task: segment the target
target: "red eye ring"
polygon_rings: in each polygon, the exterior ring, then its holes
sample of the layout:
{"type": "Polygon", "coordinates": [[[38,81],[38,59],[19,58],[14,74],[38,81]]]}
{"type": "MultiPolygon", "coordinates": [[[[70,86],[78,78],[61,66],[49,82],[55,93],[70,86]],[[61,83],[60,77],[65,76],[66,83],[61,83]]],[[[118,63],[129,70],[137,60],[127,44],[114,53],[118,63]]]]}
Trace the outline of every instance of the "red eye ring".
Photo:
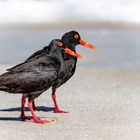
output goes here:
{"type": "Polygon", "coordinates": [[[63,46],[63,43],[62,42],[58,42],[57,44],[59,47],[63,46]]]}
{"type": "Polygon", "coordinates": [[[76,34],[75,36],[74,34],[74,38],[77,39],[80,37],[76,34]]]}

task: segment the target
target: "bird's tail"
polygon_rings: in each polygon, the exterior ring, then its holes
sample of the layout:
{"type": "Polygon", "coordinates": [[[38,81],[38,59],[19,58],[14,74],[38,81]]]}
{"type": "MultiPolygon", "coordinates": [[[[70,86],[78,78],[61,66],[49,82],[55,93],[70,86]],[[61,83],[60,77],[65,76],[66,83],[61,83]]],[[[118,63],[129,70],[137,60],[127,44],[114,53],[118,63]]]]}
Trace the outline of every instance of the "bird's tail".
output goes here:
{"type": "Polygon", "coordinates": [[[6,75],[4,74],[2,75],[0,75],[0,91],[6,91],[10,89],[7,87],[8,81],[8,79],[6,75]]]}

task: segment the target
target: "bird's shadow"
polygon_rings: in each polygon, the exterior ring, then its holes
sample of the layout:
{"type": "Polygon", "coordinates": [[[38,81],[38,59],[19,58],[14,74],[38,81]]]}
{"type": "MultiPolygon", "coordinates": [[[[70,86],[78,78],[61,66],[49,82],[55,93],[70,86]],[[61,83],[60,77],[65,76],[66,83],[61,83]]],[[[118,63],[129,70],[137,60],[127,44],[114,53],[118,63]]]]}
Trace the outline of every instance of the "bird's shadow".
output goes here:
{"type": "MultiPolygon", "coordinates": [[[[40,111],[49,112],[54,110],[54,107],[49,107],[41,106],[37,106],[37,109],[40,111]]],[[[19,107],[14,108],[2,109],[0,109],[0,111],[8,112],[21,111],[21,108],[19,107]]],[[[29,111],[28,107],[23,108],[26,110],[24,111],[29,111]]]]}
{"type": "MultiPolygon", "coordinates": [[[[0,117],[0,121],[21,121],[20,118],[21,117],[0,117]]],[[[39,111],[49,112],[54,110],[54,107],[49,107],[41,106],[37,106],[37,109],[41,110],[39,111]]],[[[0,108],[0,112],[4,112],[2,111],[6,112],[10,112],[19,111],[20,113],[21,109],[20,107],[17,107],[15,108],[1,109],[0,108]]],[[[29,111],[28,107],[25,107],[25,111],[29,111]]]]}
{"type": "Polygon", "coordinates": [[[0,117],[0,121],[20,121],[20,118],[18,117],[0,117]]]}

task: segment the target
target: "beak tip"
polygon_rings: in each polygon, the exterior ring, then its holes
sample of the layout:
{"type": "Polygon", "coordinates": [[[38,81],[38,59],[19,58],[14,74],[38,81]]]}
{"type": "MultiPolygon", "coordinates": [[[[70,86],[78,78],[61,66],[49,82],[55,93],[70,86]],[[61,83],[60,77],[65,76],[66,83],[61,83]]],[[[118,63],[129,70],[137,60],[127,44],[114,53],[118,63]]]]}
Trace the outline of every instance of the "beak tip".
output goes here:
{"type": "Polygon", "coordinates": [[[96,46],[94,46],[93,49],[96,50],[96,46]]]}
{"type": "Polygon", "coordinates": [[[90,48],[94,50],[96,50],[96,46],[90,44],[83,40],[80,40],[80,44],[89,48],[90,48]]]}
{"type": "Polygon", "coordinates": [[[83,57],[84,56],[79,56],[79,60],[80,58],[82,61],[83,57]]]}

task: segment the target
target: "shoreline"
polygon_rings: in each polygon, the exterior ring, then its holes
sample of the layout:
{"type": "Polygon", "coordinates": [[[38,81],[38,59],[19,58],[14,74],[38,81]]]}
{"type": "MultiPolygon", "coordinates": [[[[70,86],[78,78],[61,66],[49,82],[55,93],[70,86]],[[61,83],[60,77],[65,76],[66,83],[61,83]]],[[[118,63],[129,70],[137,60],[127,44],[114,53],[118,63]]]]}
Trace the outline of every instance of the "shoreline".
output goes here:
{"type": "Polygon", "coordinates": [[[4,23],[0,23],[0,30],[5,29],[11,30],[20,29],[31,29],[35,30],[36,28],[36,30],[47,29],[57,29],[74,28],[81,28],[86,29],[90,28],[101,29],[112,29],[119,30],[117,29],[131,30],[135,30],[140,29],[140,24],[136,23],[120,22],[116,22],[106,21],[100,22],[98,21],[90,22],[86,21],[88,22],[61,22],[57,23],[59,22],[54,23],[56,22],[48,23],[4,23]]]}

